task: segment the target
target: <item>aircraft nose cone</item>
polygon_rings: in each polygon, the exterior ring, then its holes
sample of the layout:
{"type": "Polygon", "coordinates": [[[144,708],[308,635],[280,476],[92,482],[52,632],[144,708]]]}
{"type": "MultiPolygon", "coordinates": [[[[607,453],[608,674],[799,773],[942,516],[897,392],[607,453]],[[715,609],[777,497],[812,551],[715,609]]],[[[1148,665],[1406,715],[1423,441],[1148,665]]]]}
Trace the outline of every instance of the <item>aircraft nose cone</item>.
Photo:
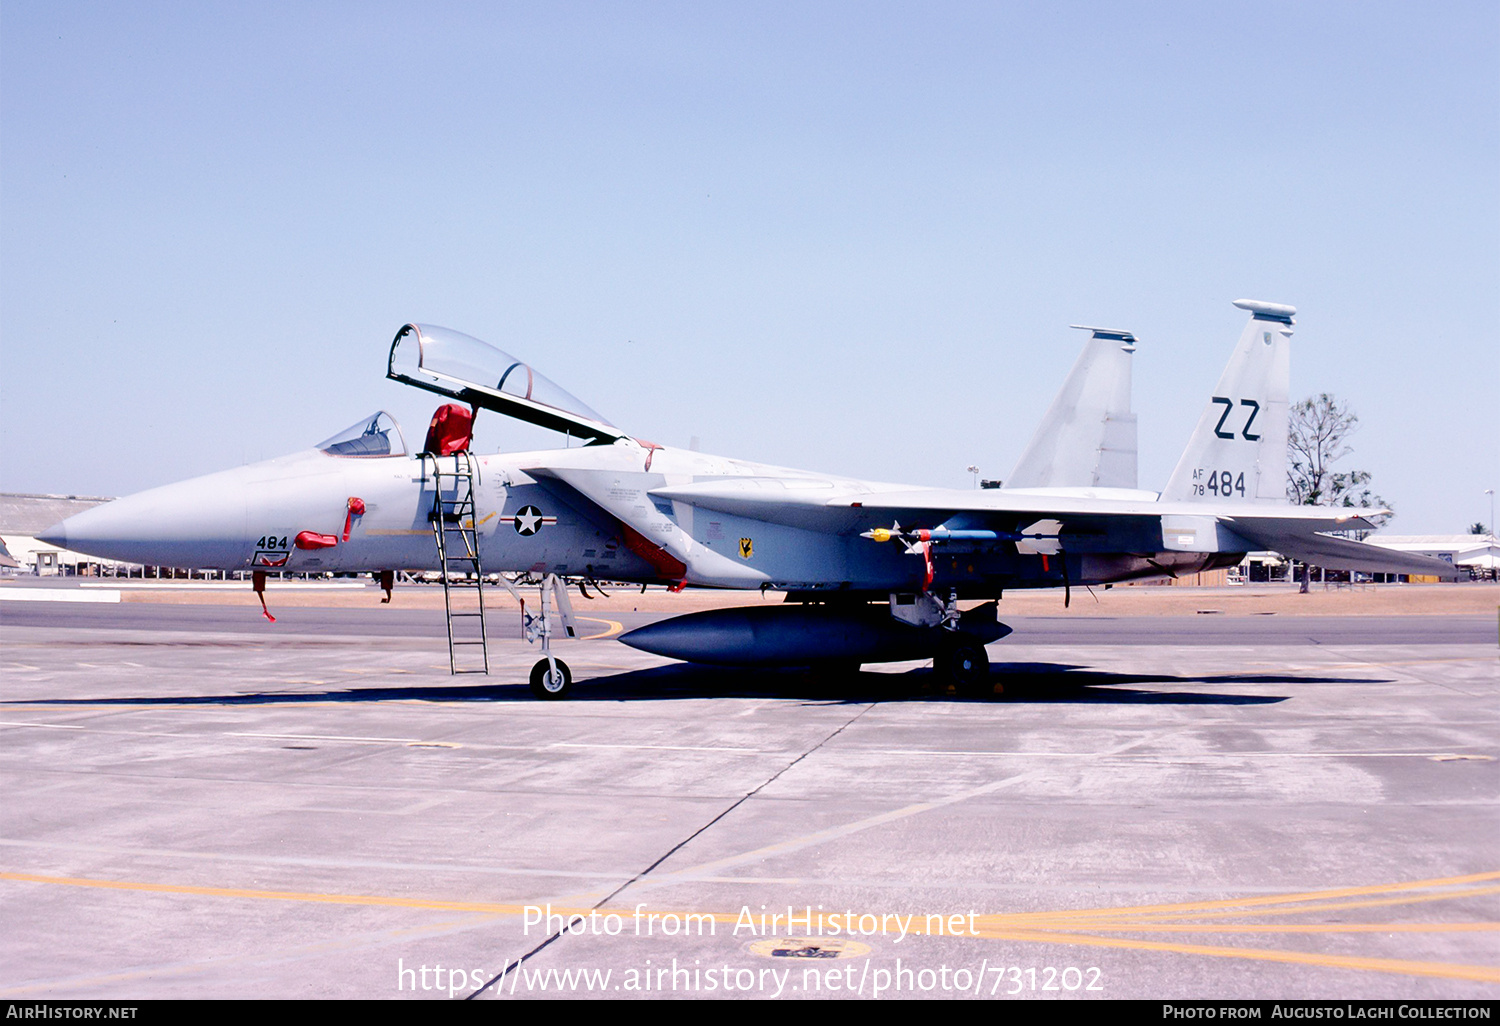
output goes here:
{"type": "Polygon", "coordinates": [[[35,536],[38,541],[61,548],[67,548],[68,535],[67,530],[67,519],[48,528],[35,536]]]}
{"type": "Polygon", "coordinates": [[[237,475],[222,474],[161,487],[115,500],[76,514],[37,537],[44,541],[79,553],[130,563],[211,568],[235,566],[245,558],[245,490],[237,475]]]}

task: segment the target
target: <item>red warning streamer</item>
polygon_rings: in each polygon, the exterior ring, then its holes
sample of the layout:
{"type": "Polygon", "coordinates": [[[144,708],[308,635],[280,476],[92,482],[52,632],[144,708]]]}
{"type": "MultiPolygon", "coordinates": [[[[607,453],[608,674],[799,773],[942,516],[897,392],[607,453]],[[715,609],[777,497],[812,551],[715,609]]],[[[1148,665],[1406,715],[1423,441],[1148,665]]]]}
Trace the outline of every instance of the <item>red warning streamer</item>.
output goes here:
{"type": "Polygon", "coordinates": [[[264,614],[268,621],[274,623],[277,619],[269,612],[265,599],[266,575],[265,571],[252,571],[252,586],[254,591],[260,599],[264,614]]]}

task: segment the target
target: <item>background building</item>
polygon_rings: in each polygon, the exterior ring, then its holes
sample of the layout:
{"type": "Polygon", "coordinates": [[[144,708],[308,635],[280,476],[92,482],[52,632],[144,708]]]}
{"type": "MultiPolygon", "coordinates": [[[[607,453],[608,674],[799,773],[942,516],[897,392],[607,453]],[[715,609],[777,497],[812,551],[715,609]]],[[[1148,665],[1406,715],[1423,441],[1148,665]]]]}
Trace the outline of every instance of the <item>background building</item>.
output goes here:
{"type": "Polygon", "coordinates": [[[1425,555],[1451,562],[1457,567],[1467,567],[1475,577],[1494,579],[1500,559],[1500,542],[1494,534],[1426,535],[1411,535],[1407,536],[1376,534],[1367,539],[1368,543],[1400,551],[1425,555]]]}
{"type": "Polygon", "coordinates": [[[9,568],[15,572],[54,575],[60,573],[118,573],[125,565],[77,553],[38,541],[36,535],[66,518],[103,503],[111,501],[111,497],[12,493],[0,493],[0,546],[16,565],[9,568]]]}

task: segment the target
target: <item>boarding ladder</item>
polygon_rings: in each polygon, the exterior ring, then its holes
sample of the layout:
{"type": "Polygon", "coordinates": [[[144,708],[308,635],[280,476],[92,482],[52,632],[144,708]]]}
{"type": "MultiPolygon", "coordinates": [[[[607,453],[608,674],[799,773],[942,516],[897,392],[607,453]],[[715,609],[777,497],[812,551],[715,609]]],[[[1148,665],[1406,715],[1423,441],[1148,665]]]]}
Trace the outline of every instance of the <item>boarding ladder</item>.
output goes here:
{"type": "Polygon", "coordinates": [[[427,452],[422,454],[424,471],[429,457],[432,465],[433,505],[429,517],[433,530],[444,593],[451,673],[489,673],[485,617],[483,575],[478,547],[475,491],[478,480],[478,467],[470,453],[465,449],[443,458],[427,452]],[[459,649],[478,648],[482,665],[460,665],[459,649]],[[472,604],[462,601],[465,594],[473,596],[472,604]],[[444,462],[450,459],[452,469],[444,470],[444,462]],[[455,600],[459,601],[461,607],[455,610],[455,600]]]}

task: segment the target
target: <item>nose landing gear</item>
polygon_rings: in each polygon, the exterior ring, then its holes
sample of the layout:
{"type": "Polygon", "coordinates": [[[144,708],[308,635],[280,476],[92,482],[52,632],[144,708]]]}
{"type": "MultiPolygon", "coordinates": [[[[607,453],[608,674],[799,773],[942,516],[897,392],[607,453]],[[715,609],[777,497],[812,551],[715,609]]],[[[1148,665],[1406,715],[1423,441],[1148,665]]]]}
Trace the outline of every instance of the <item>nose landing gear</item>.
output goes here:
{"type": "Polygon", "coordinates": [[[533,668],[530,675],[530,689],[537,698],[544,700],[561,700],[570,696],[572,682],[571,671],[565,662],[550,656],[539,661],[533,668]]]}
{"type": "Polygon", "coordinates": [[[529,613],[525,600],[515,586],[502,576],[500,581],[520,603],[523,633],[528,643],[541,642],[543,658],[534,665],[530,675],[530,689],[537,698],[545,700],[560,700],[570,697],[572,682],[571,672],[567,664],[551,653],[551,638],[559,623],[568,639],[577,637],[572,608],[566,585],[554,574],[548,574],[539,582],[540,599],[537,613],[529,613]]]}

